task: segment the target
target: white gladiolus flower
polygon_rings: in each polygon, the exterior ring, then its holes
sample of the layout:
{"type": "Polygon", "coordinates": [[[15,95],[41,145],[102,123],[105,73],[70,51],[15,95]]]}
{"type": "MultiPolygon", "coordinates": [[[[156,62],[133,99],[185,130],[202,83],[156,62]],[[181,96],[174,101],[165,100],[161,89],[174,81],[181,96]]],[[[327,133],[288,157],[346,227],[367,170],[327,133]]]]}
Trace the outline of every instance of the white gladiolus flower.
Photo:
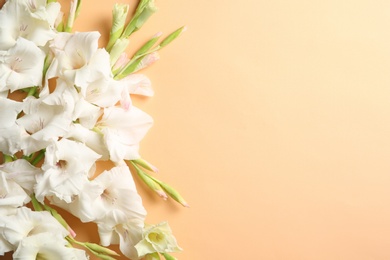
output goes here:
{"type": "Polygon", "coordinates": [[[20,159],[18,160],[0,165],[0,214],[7,215],[13,213],[16,208],[24,205],[30,201],[30,197],[33,191],[33,187],[36,183],[36,176],[42,172],[40,169],[33,166],[25,160],[20,159]]]}
{"type": "Polygon", "coordinates": [[[103,133],[105,142],[110,154],[110,160],[117,162],[124,160],[132,160],[140,158],[138,151],[139,143],[153,123],[153,119],[146,113],[135,107],[128,110],[118,107],[110,107],[105,109],[102,119],[97,123],[96,127],[103,133]]]}
{"type": "Polygon", "coordinates": [[[17,210],[15,215],[0,216],[0,236],[6,241],[13,246],[13,250],[17,248],[21,241],[27,237],[32,236],[43,233],[52,233],[62,239],[68,235],[68,231],[48,212],[44,211],[37,212],[30,209],[26,207],[22,207],[17,210]]]}
{"type": "Polygon", "coordinates": [[[176,240],[172,233],[171,229],[166,221],[158,224],[145,227],[143,234],[143,239],[135,246],[137,250],[139,257],[143,257],[147,254],[156,252],[163,253],[178,252],[182,250],[178,245],[176,240]]]}
{"type": "Polygon", "coordinates": [[[76,33],[72,34],[68,33],[61,33],[51,42],[50,47],[54,54],[55,55],[52,63],[47,72],[47,78],[59,77],[73,84],[80,89],[81,94],[85,97],[86,95],[88,85],[102,78],[110,77],[111,73],[111,69],[109,63],[109,55],[105,49],[98,49],[98,39],[100,36],[100,32],[87,32],[85,33],[76,33]]]}
{"type": "Polygon", "coordinates": [[[73,115],[73,121],[78,120],[79,123],[85,127],[89,129],[93,128],[97,122],[98,119],[101,115],[101,111],[100,107],[94,105],[85,100],[82,96],[76,103],[75,108],[73,115]]]}
{"type": "Polygon", "coordinates": [[[35,86],[42,86],[42,71],[45,57],[45,53],[34,44],[34,43],[23,38],[18,38],[14,46],[10,48],[8,52],[0,54],[0,91],[10,90],[12,92],[19,89],[35,86]]]}
{"type": "Polygon", "coordinates": [[[101,244],[107,246],[111,244],[119,244],[120,251],[127,257],[134,260],[139,259],[137,251],[135,246],[142,238],[142,233],[144,222],[139,220],[128,220],[127,222],[117,225],[113,227],[104,223],[98,223],[98,230],[101,241],[101,244]]]}
{"type": "Polygon", "coordinates": [[[102,113],[99,107],[90,103],[82,96],[78,93],[73,84],[70,83],[62,79],[57,79],[56,83],[56,87],[55,91],[51,94],[47,95],[42,95],[46,103],[50,103],[47,100],[51,100],[50,104],[56,105],[58,104],[62,104],[66,112],[70,115],[72,121],[76,121],[89,129],[94,127],[98,119],[102,113]],[[64,99],[64,93],[66,97],[66,100],[62,100],[64,99]]]}
{"type": "Polygon", "coordinates": [[[20,243],[17,249],[13,255],[13,259],[19,260],[34,259],[52,259],[81,260],[87,260],[88,258],[83,250],[72,248],[67,246],[67,241],[57,235],[53,232],[46,232],[24,238],[20,243]]]}
{"type": "Polygon", "coordinates": [[[26,204],[30,201],[30,198],[20,185],[13,181],[6,180],[7,175],[0,171],[0,215],[11,215],[15,213],[17,208],[26,204]]]}
{"type": "Polygon", "coordinates": [[[46,148],[46,153],[45,160],[42,166],[44,173],[42,177],[37,182],[35,189],[36,198],[41,202],[43,202],[45,196],[54,196],[68,203],[72,201],[72,197],[79,194],[83,187],[88,181],[88,175],[91,170],[94,170],[96,160],[100,158],[100,155],[81,143],[62,138],[60,141],[54,142],[46,148]]]}
{"type": "Polygon", "coordinates": [[[127,222],[129,219],[134,220],[138,220],[143,223],[146,215],[146,211],[142,204],[141,198],[137,192],[133,178],[127,166],[119,166],[103,172],[97,177],[84,185],[82,190],[78,195],[73,197],[73,199],[69,204],[54,198],[50,198],[53,204],[57,205],[69,211],[78,217],[84,222],[94,221],[99,223],[103,223],[112,228],[119,224],[127,222]]]}
{"type": "Polygon", "coordinates": [[[135,246],[142,238],[142,234],[146,212],[142,204],[141,198],[137,192],[132,176],[127,166],[113,167],[110,171],[105,171],[93,180],[85,185],[82,191],[74,199],[70,204],[55,198],[50,198],[51,202],[67,210],[85,222],[93,221],[98,223],[98,230],[102,246],[108,246],[111,244],[119,244],[120,249],[123,254],[132,259],[138,259],[137,252],[135,246]]]}
{"type": "Polygon", "coordinates": [[[24,127],[27,133],[23,138],[22,148],[25,154],[30,154],[44,148],[50,144],[51,140],[56,140],[66,134],[72,122],[73,111],[75,103],[73,89],[59,86],[53,93],[46,97],[37,99],[33,97],[29,97],[24,100],[24,110],[25,115],[17,120],[18,124],[24,127]]]}
{"type": "Polygon", "coordinates": [[[87,128],[80,124],[72,124],[70,127],[69,131],[64,137],[68,139],[74,140],[82,143],[97,153],[101,155],[100,161],[101,160],[105,161],[109,159],[109,153],[106,146],[104,142],[103,135],[87,128]]]}
{"type": "Polygon", "coordinates": [[[126,110],[130,109],[132,103],[130,98],[130,94],[134,94],[148,96],[153,96],[154,92],[152,88],[151,87],[151,83],[149,79],[145,76],[141,74],[130,74],[130,75],[118,81],[123,90],[122,91],[121,99],[120,102],[122,107],[126,110]]]}
{"type": "Polygon", "coordinates": [[[138,219],[143,220],[146,215],[146,211],[143,206],[141,198],[137,192],[134,181],[128,167],[126,166],[118,166],[120,167],[115,167],[108,171],[105,171],[93,180],[92,182],[100,187],[100,194],[92,202],[92,206],[98,222],[111,223],[114,225],[118,224],[120,220],[133,219],[138,219]]]}
{"type": "Polygon", "coordinates": [[[96,198],[91,206],[97,215],[97,220],[100,238],[102,245],[108,246],[110,244],[115,244],[119,243],[121,252],[132,259],[137,259],[137,255],[134,245],[140,241],[146,212],[142,204],[141,198],[137,192],[135,186],[132,176],[127,166],[120,166],[104,172],[92,181],[102,187],[102,192],[98,198],[96,198]]]}
{"type": "Polygon", "coordinates": [[[42,173],[41,169],[36,167],[32,165],[27,161],[23,159],[19,159],[14,161],[0,165],[0,172],[5,173],[8,180],[13,180],[25,190],[29,196],[33,192],[33,188],[36,182],[36,176],[42,173]]]}
{"type": "Polygon", "coordinates": [[[87,101],[100,107],[107,107],[114,106],[121,98],[122,93],[125,88],[119,82],[109,77],[103,77],[90,83],[86,89],[85,98],[87,101]]]}
{"type": "Polygon", "coordinates": [[[47,42],[55,36],[54,23],[60,11],[60,4],[55,2],[47,4],[45,0],[8,0],[4,5],[0,11],[0,49],[8,49],[13,46],[18,38],[21,37],[33,42],[38,46],[44,46],[47,42]]]}
{"type": "Polygon", "coordinates": [[[6,128],[11,126],[15,124],[17,116],[22,109],[23,105],[23,103],[11,100],[7,98],[4,98],[0,97],[0,127],[2,128],[6,128]]]}
{"type": "Polygon", "coordinates": [[[55,196],[49,196],[45,197],[50,201],[50,203],[59,207],[67,211],[77,217],[83,222],[90,222],[96,220],[96,214],[94,209],[92,203],[96,198],[100,196],[101,192],[101,188],[97,185],[90,182],[85,182],[83,187],[79,194],[72,197],[70,202],[66,202],[62,200],[55,196]]]}
{"type": "Polygon", "coordinates": [[[16,124],[16,120],[18,115],[21,111],[24,103],[14,101],[7,98],[0,97],[0,151],[6,154],[11,155],[15,153],[21,149],[21,137],[23,130],[20,126],[16,124]]]}

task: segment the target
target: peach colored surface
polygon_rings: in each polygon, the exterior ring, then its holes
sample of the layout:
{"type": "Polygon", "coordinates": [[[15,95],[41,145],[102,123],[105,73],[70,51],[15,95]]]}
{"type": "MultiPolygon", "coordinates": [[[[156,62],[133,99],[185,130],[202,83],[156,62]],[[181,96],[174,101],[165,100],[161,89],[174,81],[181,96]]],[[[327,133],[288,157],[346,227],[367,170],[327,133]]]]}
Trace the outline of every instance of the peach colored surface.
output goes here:
{"type": "MultiPolygon", "coordinates": [[[[159,177],[178,189],[191,205],[190,209],[182,208],[171,201],[165,202],[152,195],[138,182],[149,215],[147,221],[153,224],[167,219],[184,251],[174,255],[183,260],[216,259],[309,260],[384,260],[390,258],[390,2],[383,0],[374,1],[364,0],[308,0],[286,1],[278,0],[212,1],[156,0],[160,10],[134,38],[133,42],[138,44],[160,30],[167,34],[185,23],[189,30],[179,39],[161,52],[161,60],[144,72],[152,80],[156,94],[153,98],[135,100],[136,104],[154,117],[155,124],[141,145],[142,156],[160,168],[159,177]]],[[[110,25],[111,7],[116,2],[135,4],[128,0],[84,0],[80,18],[76,23],[77,30],[99,30],[105,38],[110,25]]],[[[79,238],[98,240],[93,225],[87,225],[88,231],[76,223],[79,238]]]]}

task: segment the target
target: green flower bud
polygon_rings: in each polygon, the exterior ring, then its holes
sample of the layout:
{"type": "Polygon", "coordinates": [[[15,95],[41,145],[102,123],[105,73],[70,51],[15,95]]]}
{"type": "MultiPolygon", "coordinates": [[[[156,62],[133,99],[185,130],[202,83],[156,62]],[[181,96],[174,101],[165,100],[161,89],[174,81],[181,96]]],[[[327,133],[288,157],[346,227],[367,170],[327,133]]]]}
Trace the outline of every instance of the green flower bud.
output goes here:
{"type": "Polygon", "coordinates": [[[80,10],[81,0],[72,0],[70,5],[70,9],[67,22],[64,30],[66,31],[64,32],[71,32],[74,22],[77,17],[80,10]]]}
{"type": "Polygon", "coordinates": [[[134,55],[134,57],[137,57],[143,55],[149,51],[161,36],[163,34],[161,33],[157,33],[138,50],[134,55]]]}
{"type": "Polygon", "coordinates": [[[138,165],[144,168],[145,169],[155,172],[158,172],[158,169],[154,166],[148,162],[144,160],[141,158],[134,160],[131,161],[138,165]]]}
{"type": "Polygon", "coordinates": [[[160,185],[152,178],[147,174],[140,169],[133,161],[130,161],[136,170],[138,175],[145,184],[154,191],[161,197],[165,200],[166,200],[168,196],[166,194],[160,185]]]}
{"type": "Polygon", "coordinates": [[[137,30],[141,28],[144,23],[148,20],[151,15],[157,11],[157,7],[155,5],[154,0],[151,0],[147,1],[144,8],[140,14],[135,26],[137,28],[134,30],[137,30]]]}
{"type": "Polygon", "coordinates": [[[180,203],[181,205],[185,207],[189,207],[189,205],[184,199],[174,188],[169,185],[165,183],[159,182],[160,185],[167,194],[176,201],[180,203]]]}
{"type": "Polygon", "coordinates": [[[172,33],[165,38],[159,45],[162,48],[166,46],[170,43],[185,31],[187,30],[187,27],[185,26],[183,26],[172,33]]]}
{"type": "Polygon", "coordinates": [[[157,9],[155,5],[154,4],[154,0],[141,0],[138,5],[135,13],[133,17],[126,27],[121,36],[121,38],[127,38],[134,32],[140,29],[142,26],[146,21],[157,9]]]}
{"type": "Polygon", "coordinates": [[[111,51],[110,52],[110,64],[112,68],[120,56],[126,49],[129,43],[129,40],[127,39],[117,39],[112,47],[111,51]]]}
{"type": "Polygon", "coordinates": [[[127,14],[128,16],[129,5],[125,4],[115,4],[112,12],[113,16],[113,24],[110,32],[110,36],[108,44],[106,49],[109,51],[123,32],[126,20],[127,14]]]}

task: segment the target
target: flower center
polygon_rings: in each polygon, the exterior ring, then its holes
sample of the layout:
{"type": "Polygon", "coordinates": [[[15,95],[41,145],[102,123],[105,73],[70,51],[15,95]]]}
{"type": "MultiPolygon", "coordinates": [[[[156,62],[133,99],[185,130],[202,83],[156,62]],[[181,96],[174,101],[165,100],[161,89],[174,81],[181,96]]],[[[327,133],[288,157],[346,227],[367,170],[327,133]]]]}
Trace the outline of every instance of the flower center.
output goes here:
{"type": "Polygon", "coordinates": [[[29,0],[28,3],[28,5],[31,10],[36,10],[37,9],[35,0],[29,0]]]}
{"type": "Polygon", "coordinates": [[[62,169],[66,168],[67,164],[67,161],[63,160],[59,160],[56,164],[56,166],[62,169]]]}
{"type": "Polygon", "coordinates": [[[82,51],[76,50],[76,55],[72,61],[72,65],[73,69],[79,69],[83,67],[86,63],[84,56],[81,52],[82,51]]]}
{"type": "Polygon", "coordinates": [[[105,189],[103,193],[101,195],[102,199],[112,204],[116,204],[115,203],[117,199],[118,198],[107,189],[105,189]]]}
{"type": "Polygon", "coordinates": [[[13,62],[12,62],[10,67],[11,69],[12,70],[16,72],[20,72],[19,66],[20,62],[24,61],[21,59],[23,58],[17,57],[16,57],[13,62]]]}
{"type": "Polygon", "coordinates": [[[46,260],[50,259],[45,256],[43,255],[45,254],[39,253],[36,255],[36,260],[46,260]]]}
{"type": "Polygon", "coordinates": [[[164,239],[164,235],[157,233],[150,233],[148,236],[149,239],[153,242],[157,243],[163,240],[164,239]]]}

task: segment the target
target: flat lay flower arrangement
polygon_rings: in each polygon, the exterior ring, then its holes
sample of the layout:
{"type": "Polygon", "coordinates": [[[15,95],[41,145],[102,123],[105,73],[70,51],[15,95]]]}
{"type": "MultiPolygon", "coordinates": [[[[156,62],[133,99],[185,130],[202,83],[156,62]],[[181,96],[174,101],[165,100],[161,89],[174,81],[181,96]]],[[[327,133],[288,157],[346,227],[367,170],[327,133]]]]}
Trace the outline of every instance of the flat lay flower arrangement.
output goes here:
{"type": "Polygon", "coordinates": [[[175,189],[154,176],[158,169],[140,157],[138,145],[153,123],[152,117],[131,104],[131,95],[153,96],[151,81],[139,72],[159,59],[158,51],[168,45],[184,31],[185,26],[164,37],[159,33],[150,38],[131,56],[126,53],[130,36],[139,29],[156,10],[153,0],[134,1],[135,11],[132,15],[128,4],[115,4],[112,11],[113,19],[108,44],[103,48],[98,47],[99,31],[72,32],[73,25],[81,9],[81,1],[73,0],[68,11],[62,13],[60,3],[54,0],[7,0],[0,10],[0,150],[2,157],[0,168],[0,256],[10,251],[14,259],[88,259],[91,254],[103,259],[114,259],[120,254],[107,247],[117,243],[122,254],[130,259],[176,259],[170,253],[181,250],[167,222],[145,224],[146,212],[133,178],[139,178],[163,199],[170,197],[184,206],[189,206],[175,189]],[[82,221],[96,223],[101,244],[79,241],[72,228],[56,209],[67,210],[82,221]],[[111,161],[113,166],[99,174],[96,171],[96,163],[101,161],[111,161]]]}

